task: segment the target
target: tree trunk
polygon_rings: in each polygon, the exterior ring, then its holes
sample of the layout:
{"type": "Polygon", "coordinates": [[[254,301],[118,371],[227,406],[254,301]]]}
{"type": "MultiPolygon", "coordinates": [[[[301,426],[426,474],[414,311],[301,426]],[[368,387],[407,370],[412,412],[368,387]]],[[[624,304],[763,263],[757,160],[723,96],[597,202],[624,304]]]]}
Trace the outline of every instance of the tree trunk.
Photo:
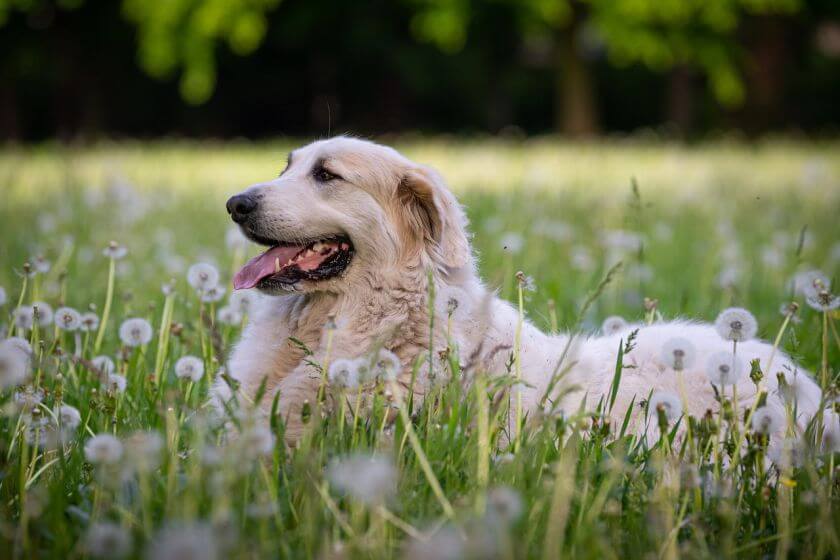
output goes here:
{"type": "Polygon", "coordinates": [[[580,23],[576,17],[568,28],[560,33],[557,40],[557,47],[555,75],[555,127],[557,131],[573,137],[582,137],[595,135],[599,129],[593,81],[587,61],[582,57],[578,47],[579,41],[580,23]]]}
{"type": "Polygon", "coordinates": [[[673,127],[679,136],[684,136],[690,133],[692,129],[694,113],[694,85],[691,69],[685,65],[678,65],[670,72],[669,79],[666,120],[673,127]]]}

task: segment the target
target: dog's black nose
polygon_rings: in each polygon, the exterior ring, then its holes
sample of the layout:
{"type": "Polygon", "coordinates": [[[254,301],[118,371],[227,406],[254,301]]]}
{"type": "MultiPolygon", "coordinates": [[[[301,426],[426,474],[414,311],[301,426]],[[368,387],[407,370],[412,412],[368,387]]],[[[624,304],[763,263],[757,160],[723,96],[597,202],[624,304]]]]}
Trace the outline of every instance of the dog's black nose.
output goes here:
{"type": "Polygon", "coordinates": [[[257,201],[255,197],[247,194],[239,194],[232,197],[227,201],[226,206],[227,210],[235,222],[240,223],[246,220],[249,214],[253,212],[257,207],[257,201]]]}

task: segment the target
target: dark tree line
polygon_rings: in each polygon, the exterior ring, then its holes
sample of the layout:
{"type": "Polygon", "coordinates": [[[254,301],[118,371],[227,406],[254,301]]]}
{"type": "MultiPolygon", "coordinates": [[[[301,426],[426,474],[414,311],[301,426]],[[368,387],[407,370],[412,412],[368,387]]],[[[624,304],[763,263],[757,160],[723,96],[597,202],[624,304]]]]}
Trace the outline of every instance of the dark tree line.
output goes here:
{"type": "Polygon", "coordinates": [[[409,131],[469,133],[511,131],[541,133],[553,130],[579,135],[660,127],[686,136],[735,127],[752,134],[772,130],[832,133],[840,120],[840,2],[828,0],[239,0],[0,0],[0,138],[25,140],[132,135],[264,136],[352,131],[366,133],[409,131]]]}

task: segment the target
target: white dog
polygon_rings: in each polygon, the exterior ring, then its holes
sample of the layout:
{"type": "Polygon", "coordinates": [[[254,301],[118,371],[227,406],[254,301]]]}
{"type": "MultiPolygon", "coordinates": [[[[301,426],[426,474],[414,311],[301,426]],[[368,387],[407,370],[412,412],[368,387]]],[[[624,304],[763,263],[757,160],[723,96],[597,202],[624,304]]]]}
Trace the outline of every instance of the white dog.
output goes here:
{"type": "MultiPolygon", "coordinates": [[[[474,368],[493,374],[522,375],[517,388],[524,413],[532,416],[543,411],[593,409],[602,398],[608,400],[620,342],[635,328],[596,339],[546,335],[527,322],[521,323],[519,367],[510,368],[519,318],[517,310],[488,291],[477,276],[463,211],[436,171],[412,162],[391,148],[352,138],[340,137],[312,143],[289,154],[287,167],[278,178],[250,187],[227,202],[228,211],[247,237],[269,249],[246,264],[233,281],[236,289],[256,288],[272,297],[262,297],[229,361],[228,374],[237,381],[241,396],[252,401],[262,383],[265,389],[257,409],[267,412],[278,391],[280,409],[287,421],[287,437],[293,442],[302,433],[301,408],[305,401],[314,402],[322,378],[314,365],[329,359],[358,357],[383,346],[402,361],[401,387],[408,388],[418,355],[435,355],[453,341],[463,362],[469,360],[474,368]],[[429,332],[428,280],[432,279],[435,294],[434,333],[429,332]],[[298,341],[315,353],[307,357],[298,341]]],[[[633,429],[642,432],[651,428],[641,424],[642,403],[653,393],[666,391],[678,395],[696,418],[719,406],[706,373],[709,357],[733,347],[709,325],[679,321],[639,327],[632,350],[623,357],[624,367],[615,402],[608,415],[620,425],[632,401],[633,429]],[[665,343],[676,337],[690,341],[696,355],[680,375],[675,374],[665,343]]],[[[781,419],[794,408],[798,430],[819,408],[822,394],[815,382],[782,352],[776,352],[768,372],[772,347],[762,341],[751,340],[738,343],[737,354],[744,363],[759,358],[768,395],[766,411],[781,419]],[[777,373],[782,373],[791,387],[778,388],[777,373]]],[[[740,416],[755,403],[756,386],[745,373],[735,386],[740,416]]],[[[220,378],[213,389],[218,399],[231,398],[229,384],[220,378]]],[[[416,379],[415,390],[421,396],[429,382],[424,365],[416,379]]],[[[776,440],[785,433],[786,421],[772,423],[776,440]]]]}

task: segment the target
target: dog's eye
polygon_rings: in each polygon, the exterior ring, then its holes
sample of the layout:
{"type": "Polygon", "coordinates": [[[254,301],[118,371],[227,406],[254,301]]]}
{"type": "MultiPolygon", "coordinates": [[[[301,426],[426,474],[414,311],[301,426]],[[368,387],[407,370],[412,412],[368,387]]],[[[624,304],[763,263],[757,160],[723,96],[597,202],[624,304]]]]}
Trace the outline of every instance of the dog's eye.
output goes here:
{"type": "Polygon", "coordinates": [[[316,180],[320,182],[328,182],[333,180],[339,177],[322,167],[318,167],[313,171],[313,175],[316,180]]]}

